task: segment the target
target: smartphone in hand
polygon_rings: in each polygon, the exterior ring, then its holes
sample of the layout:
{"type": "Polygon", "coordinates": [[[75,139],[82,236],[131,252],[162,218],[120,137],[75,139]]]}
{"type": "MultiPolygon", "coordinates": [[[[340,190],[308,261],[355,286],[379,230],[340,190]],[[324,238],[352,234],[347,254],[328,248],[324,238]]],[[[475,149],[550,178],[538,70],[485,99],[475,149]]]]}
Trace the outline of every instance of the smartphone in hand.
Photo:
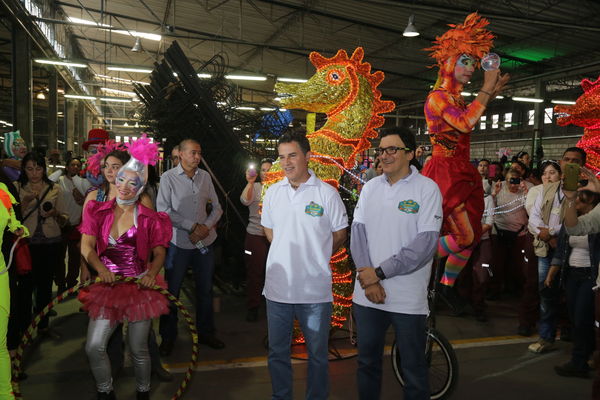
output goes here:
{"type": "Polygon", "coordinates": [[[578,185],[580,173],[580,165],[575,163],[566,163],[563,168],[563,175],[564,173],[563,182],[563,186],[564,190],[571,191],[575,191],[578,189],[578,185]]]}

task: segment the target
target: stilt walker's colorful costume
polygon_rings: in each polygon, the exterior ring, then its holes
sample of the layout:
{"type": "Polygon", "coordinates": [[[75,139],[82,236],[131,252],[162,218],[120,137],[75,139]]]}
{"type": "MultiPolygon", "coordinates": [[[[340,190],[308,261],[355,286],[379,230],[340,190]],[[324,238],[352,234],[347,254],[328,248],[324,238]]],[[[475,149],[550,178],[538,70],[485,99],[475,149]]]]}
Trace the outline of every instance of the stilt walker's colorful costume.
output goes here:
{"type": "MultiPolygon", "coordinates": [[[[138,192],[133,200],[122,200],[118,198],[104,202],[91,200],[85,208],[80,231],[96,238],[96,248],[101,262],[116,275],[141,278],[149,269],[150,256],[152,249],[159,246],[167,248],[172,235],[172,227],[168,214],[155,212],[139,203],[139,196],[142,192],[147,181],[147,164],[154,164],[158,158],[158,147],[143,136],[139,140],[130,145],[128,149],[132,157],[118,172],[116,185],[133,185],[138,192]],[[118,238],[114,238],[110,235],[115,216],[114,210],[117,202],[121,204],[135,204],[134,223],[130,229],[118,238]]],[[[79,297],[90,317],[86,347],[98,393],[113,393],[110,365],[106,352],[107,342],[117,325],[126,320],[130,323],[128,332],[136,379],[137,391],[146,394],[150,388],[150,378],[151,368],[148,350],[148,335],[152,318],[169,313],[168,300],[157,291],[140,287],[137,283],[123,283],[113,284],[97,283],[81,291],[79,297]]],[[[166,284],[160,275],[156,275],[156,283],[166,289],[166,284]]]]}
{"type": "Polygon", "coordinates": [[[448,25],[452,28],[436,40],[431,48],[425,49],[432,51],[431,56],[436,59],[439,70],[438,79],[435,86],[428,96],[425,105],[425,115],[433,149],[433,158],[423,169],[422,174],[434,180],[439,186],[443,196],[443,207],[444,219],[438,251],[438,257],[449,256],[441,283],[448,286],[453,286],[456,278],[461,270],[466,264],[481,235],[481,219],[484,208],[482,181],[476,169],[470,163],[470,136],[473,128],[485,110],[485,106],[476,100],[467,106],[461,95],[462,85],[456,80],[454,70],[458,59],[465,54],[479,61],[492,47],[493,35],[485,29],[489,22],[474,13],[468,16],[462,25],[448,25]]]}
{"type": "MultiPolygon", "coordinates": [[[[4,259],[0,253],[0,399],[14,399],[11,383],[11,362],[7,347],[7,331],[10,308],[9,274],[4,259]]],[[[22,228],[24,232],[23,236],[28,236],[28,230],[16,218],[12,206],[16,201],[3,183],[0,183],[0,233],[7,227],[12,233],[22,228]]],[[[0,235],[0,248],[2,243],[2,235],[0,235]]]]}

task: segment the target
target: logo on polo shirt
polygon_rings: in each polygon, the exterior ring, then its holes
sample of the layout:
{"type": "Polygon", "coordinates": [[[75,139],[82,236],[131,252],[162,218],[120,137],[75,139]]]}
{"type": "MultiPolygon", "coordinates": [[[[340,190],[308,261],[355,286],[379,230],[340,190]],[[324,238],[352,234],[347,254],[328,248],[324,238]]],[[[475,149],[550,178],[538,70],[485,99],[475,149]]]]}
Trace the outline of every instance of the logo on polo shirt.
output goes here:
{"type": "Polygon", "coordinates": [[[323,207],[316,203],[311,201],[305,208],[305,213],[311,216],[318,217],[322,216],[324,212],[324,211],[323,207]]]}
{"type": "Polygon", "coordinates": [[[406,200],[399,202],[398,209],[403,212],[410,214],[416,214],[419,210],[420,205],[416,202],[413,200],[406,200]]]}

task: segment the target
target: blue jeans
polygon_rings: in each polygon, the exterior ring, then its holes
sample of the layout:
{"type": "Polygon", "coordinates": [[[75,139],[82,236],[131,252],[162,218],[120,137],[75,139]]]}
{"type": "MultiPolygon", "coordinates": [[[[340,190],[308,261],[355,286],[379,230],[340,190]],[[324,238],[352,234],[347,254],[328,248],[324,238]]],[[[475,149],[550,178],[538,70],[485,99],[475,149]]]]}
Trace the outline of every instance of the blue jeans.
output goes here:
{"type": "Polygon", "coordinates": [[[555,342],[557,319],[557,312],[559,300],[559,282],[560,278],[557,274],[552,283],[551,288],[545,288],[544,282],[548,274],[554,251],[550,248],[546,257],[538,257],[538,278],[540,298],[540,309],[539,332],[540,338],[544,339],[551,342],[555,342]]]}
{"type": "MultiPolygon", "coordinates": [[[[211,335],[215,332],[213,309],[213,278],[215,265],[213,246],[209,246],[209,252],[203,256],[198,249],[183,249],[171,244],[168,250],[165,266],[165,277],[168,284],[168,290],[174,297],[179,298],[181,287],[188,268],[191,264],[195,282],[196,308],[196,325],[199,335],[211,335]]],[[[175,340],[177,336],[178,315],[175,307],[171,304],[171,313],[161,316],[159,332],[163,340],[175,340]]]]}
{"type": "Polygon", "coordinates": [[[267,300],[268,337],[269,347],[268,365],[272,384],[272,400],[292,400],[292,384],[291,345],[294,321],[294,317],[299,321],[306,343],[308,354],[308,371],[306,399],[315,400],[327,399],[329,394],[328,351],[328,343],[332,310],[332,303],[300,304],[293,304],[281,303],[267,300]]]}
{"type": "Polygon", "coordinates": [[[358,360],[357,381],[360,400],[380,399],[382,376],[382,363],[385,341],[385,334],[390,325],[394,326],[397,348],[400,354],[402,362],[402,373],[405,380],[404,393],[404,400],[430,400],[430,394],[428,376],[428,367],[425,356],[426,336],[426,316],[397,313],[389,312],[359,305],[354,302],[353,310],[357,326],[358,360]]]}

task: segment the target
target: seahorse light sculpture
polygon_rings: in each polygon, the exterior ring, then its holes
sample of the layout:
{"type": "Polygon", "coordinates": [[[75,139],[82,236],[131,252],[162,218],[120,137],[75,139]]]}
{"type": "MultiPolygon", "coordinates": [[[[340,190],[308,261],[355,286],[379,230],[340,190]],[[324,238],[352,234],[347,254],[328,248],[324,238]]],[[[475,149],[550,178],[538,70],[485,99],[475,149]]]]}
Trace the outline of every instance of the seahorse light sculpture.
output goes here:
{"type": "MultiPolygon", "coordinates": [[[[349,58],[345,50],[339,50],[334,57],[327,58],[316,52],[312,52],[309,57],[317,71],[307,82],[300,84],[288,84],[278,83],[275,87],[276,92],[288,96],[282,98],[281,105],[291,109],[302,109],[327,115],[327,121],[321,129],[307,135],[313,156],[308,165],[319,178],[337,188],[344,168],[353,168],[356,162],[356,156],[371,146],[369,139],[378,137],[375,129],[383,125],[384,117],[380,114],[393,111],[395,104],[391,101],[381,101],[381,93],[377,88],[384,78],[384,73],[380,71],[371,73],[371,64],[362,61],[364,56],[364,49],[359,46],[349,58]]],[[[333,305],[332,326],[341,327],[346,319],[346,309],[351,306],[353,286],[352,273],[349,257],[346,248],[342,248],[329,260],[332,270],[333,292],[333,305]]],[[[275,165],[268,174],[264,183],[266,188],[284,177],[279,165],[275,165]]]]}
{"type": "Polygon", "coordinates": [[[584,134],[577,144],[577,146],[585,150],[587,155],[587,161],[586,166],[598,174],[600,171],[600,77],[594,82],[584,78],[581,83],[584,92],[576,101],[576,105],[558,105],[553,108],[558,116],[557,123],[562,126],[573,124],[580,126],[584,128],[584,134]]]}

